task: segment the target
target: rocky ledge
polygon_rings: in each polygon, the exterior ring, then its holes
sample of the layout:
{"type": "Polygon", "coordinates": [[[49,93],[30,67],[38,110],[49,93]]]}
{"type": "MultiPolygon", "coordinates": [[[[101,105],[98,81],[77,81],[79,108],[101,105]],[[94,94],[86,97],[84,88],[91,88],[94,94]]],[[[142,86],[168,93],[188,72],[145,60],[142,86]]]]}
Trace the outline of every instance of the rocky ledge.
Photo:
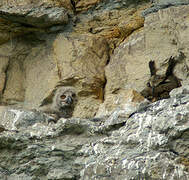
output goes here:
{"type": "Polygon", "coordinates": [[[0,130],[0,179],[3,180],[67,180],[74,180],[78,179],[83,180],[95,179],[100,180],[134,180],[141,179],[158,180],[162,179],[171,180],[185,180],[189,179],[189,140],[189,86],[178,88],[170,92],[171,97],[139,108],[128,116],[128,112],[126,108],[124,117],[124,110],[115,110],[110,116],[106,117],[87,119],[72,118],[70,119],[61,119],[55,124],[50,122],[47,116],[39,112],[2,107],[2,112],[1,116],[3,120],[0,130]]]}
{"type": "Polygon", "coordinates": [[[153,5],[149,8],[145,10],[144,11],[142,14],[144,16],[145,16],[151,13],[157,12],[161,9],[170,8],[168,7],[175,6],[187,5],[189,4],[189,0],[151,0],[152,3],[153,1],[153,5]]]}

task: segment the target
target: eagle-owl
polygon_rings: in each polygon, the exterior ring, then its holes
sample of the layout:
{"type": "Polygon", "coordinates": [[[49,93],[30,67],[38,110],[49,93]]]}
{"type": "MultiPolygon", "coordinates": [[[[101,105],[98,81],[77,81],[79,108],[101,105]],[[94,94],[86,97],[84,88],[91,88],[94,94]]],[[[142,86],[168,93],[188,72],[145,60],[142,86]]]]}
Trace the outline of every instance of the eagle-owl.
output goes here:
{"type": "Polygon", "coordinates": [[[150,61],[149,63],[149,67],[151,76],[149,80],[148,81],[147,86],[141,93],[144,97],[153,102],[160,99],[169,98],[169,92],[173,89],[181,86],[180,80],[173,74],[173,71],[176,64],[176,60],[172,56],[170,58],[169,57],[168,66],[165,74],[160,75],[156,74],[157,69],[156,71],[155,63],[154,61],[150,61]]]}
{"type": "Polygon", "coordinates": [[[72,114],[74,110],[75,104],[76,106],[77,100],[75,90],[73,87],[68,86],[66,87],[59,87],[56,91],[52,100],[52,103],[46,104],[42,104],[39,109],[41,111],[52,116],[53,117],[55,122],[60,118],[68,118],[72,117],[72,114]]]}

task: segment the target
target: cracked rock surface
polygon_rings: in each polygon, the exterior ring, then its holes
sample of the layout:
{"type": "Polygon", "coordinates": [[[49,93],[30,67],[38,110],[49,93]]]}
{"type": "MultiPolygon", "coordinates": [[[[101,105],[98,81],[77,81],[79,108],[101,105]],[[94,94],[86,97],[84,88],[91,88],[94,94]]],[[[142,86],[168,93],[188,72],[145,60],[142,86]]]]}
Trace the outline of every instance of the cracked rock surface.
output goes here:
{"type": "Polygon", "coordinates": [[[43,5],[39,6],[29,5],[24,5],[22,6],[4,6],[0,7],[0,17],[5,19],[16,23],[20,23],[26,26],[43,28],[45,27],[49,27],[53,25],[60,24],[64,24],[68,23],[68,15],[66,9],[62,8],[54,7],[50,7],[43,5]]]}
{"type": "Polygon", "coordinates": [[[69,119],[60,119],[57,124],[47,123],[48,117],[43,114],[24,110],[12,109],[5,109],[1,116],[5,118],[2,124],[7,130],[0,133],[0,179],[5,180],[19,180],[23,179],[28,180],[50,180],[75,179],[86,180],[90,179],[107,180],[118,180],[148,179],[185,180],[189,179],[189,140],[189,85],[173,90],[170,98],[158,101],[138,110],[129,117],[123,118],[123,111],[121,111],[121,117],[119,116],[120,110],[107,117],[88,119],[73,118],[69,119]],[[6,123],[8,122],[14,125],[14,130],[6,123]],[[111,120],[114,115],[114,122],[111,120]],[[117,118],[117,124],[115,118],[117,118]]]}

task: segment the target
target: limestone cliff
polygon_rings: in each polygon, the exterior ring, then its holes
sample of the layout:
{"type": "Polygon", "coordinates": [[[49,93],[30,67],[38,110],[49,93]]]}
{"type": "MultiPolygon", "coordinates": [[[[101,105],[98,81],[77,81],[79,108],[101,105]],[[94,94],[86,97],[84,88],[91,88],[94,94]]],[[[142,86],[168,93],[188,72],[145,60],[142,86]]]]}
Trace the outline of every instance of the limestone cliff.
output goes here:
{"type": "Polygon", "coordinates": [[[0,123],[0,148],[1,155],[0,160],[0,179],[36,180],[67,179],[116,179],[188,179],[188,146],[187,139],[188,111],[187,106],[188,92],[189,54],[188,48],[189,42],[189,19],[188,15],[189,7],[189,0],[41,0],[37,1],[31,0],[1,0],[0,5],[0,123]],[[158,101],[152,104],[138,93],[145,88],[150,76],[150,71],[148,64],[150,60],[155,61],[158,74],[165,74],[171,56],[177,61],[173,72],[184,87],[173,91],[170,99],[158,101]],[[51,101],[53,91],[58,86],[72,86],[77,90],[78,102],[71,119],[60,119],[57,124],[47,124],[49,118],[43,113],[31,111],[34,107],[36,110],[44,100],[51,101]],[[19,154],[14,159],[14,154],[19,154]],[[10,151],[7,158],[7,150],[10,151]]]}

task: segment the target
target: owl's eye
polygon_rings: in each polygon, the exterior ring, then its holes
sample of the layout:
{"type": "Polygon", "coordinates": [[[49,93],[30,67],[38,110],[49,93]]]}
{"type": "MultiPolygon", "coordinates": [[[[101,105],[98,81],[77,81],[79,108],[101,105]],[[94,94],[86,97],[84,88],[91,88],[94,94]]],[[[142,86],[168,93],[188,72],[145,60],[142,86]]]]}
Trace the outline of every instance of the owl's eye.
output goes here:
{"type": "Polygon", "coordinates": [[[61,95],[60,97],[61,99],[65,99],[66,97],[66,95],[61,95]]]}
{"type": "Polygon", "coordinates": [[[73,92],[72,97],[75,98],[76,96],[75,92],[74,94],[73,92]]]}
{"type": "Polygon", "coordinates": [[[148,81],[147,86],[150,87],[151,87],[151,85],[148,81]]]}

